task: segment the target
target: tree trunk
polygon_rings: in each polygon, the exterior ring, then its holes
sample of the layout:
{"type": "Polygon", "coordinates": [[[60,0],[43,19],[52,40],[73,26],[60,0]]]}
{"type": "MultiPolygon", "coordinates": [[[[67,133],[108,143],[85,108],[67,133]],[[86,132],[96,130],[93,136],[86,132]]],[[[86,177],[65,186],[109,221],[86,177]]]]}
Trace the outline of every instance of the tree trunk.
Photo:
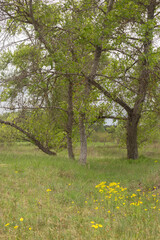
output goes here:
{"type": "Polygon", "coordinates": [[[87,138],[86,134],[84,121],[85,119],[85,115],[84,113],[80,113],[79,122],[80,139],[81,145],[80,154],[80,158],[79,160],[80,164],[85,165],[87,161],[87,138]]]}
{"type": "Polygon", "coordinates": [[[138,157],[138,151],[137,136],[137,132],[138,124],[140,117],[137,113],[137,115],[132,114],[128,116],[127,125],[127,158],[130,159],[137,159],[138,157]]]}
{"type": "Polygon", "coordinates": [[[69,82],[68,89],[68,108],[67,112],[68,116],[67,129],[67,142],[68,156],[70,159],[74,159],[73,147],[72,138],[73,121],[73,96],[72,98],[73,92],[73,84],[70,80],[69,82]]]}
{"type": "MultiPolygon", "coordinates": [[[[129,109],[128,113],[127,132],[127,157],[130,159],[137,159],[138,157],[137,135],[137,129],[139,120],[141,116],[144,101],[146,96],[149,83],[150,73],[150,69],[148,56],[150,56],[150,50],[151,52],[153,38],[154,26],[150,24],[150,27],[147,27],[144,35],[145,37],[143,43],[144,50],[143,51],[143,58],[141,64],[141,71],[139,79],[139,87],[136,101],[132,110],[131,112],[129,109]]],[[[147,23],[149,23],[154,19],[154,15],[157,3],[156,0],[151,0],[148,2],[147,11],[147,23]]]]}
{"type": "Polygon", "coordinates": [[[73,151],[72,138],[68,132],[67,135],[67,144],[68,156],[69,158],[74,160],[75,159],[73,151]]]}

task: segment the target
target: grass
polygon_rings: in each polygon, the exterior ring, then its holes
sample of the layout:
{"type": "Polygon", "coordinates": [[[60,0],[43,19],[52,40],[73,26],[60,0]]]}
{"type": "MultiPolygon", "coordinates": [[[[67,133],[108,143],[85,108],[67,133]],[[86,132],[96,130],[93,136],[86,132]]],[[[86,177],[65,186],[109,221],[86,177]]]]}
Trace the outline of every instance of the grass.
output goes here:
{"type": "MultiPolygon", "coordinates": [[[[154,145],[143,148],[140,152],[141,156],[138,160],[130,161],[125,158],[126,154],[126,149],[119,149],[117,145],[112,143],[90,143],[88,151],[88,163],[86,167],[81,166],[76,162],[68,161],[66,150],[55,157],[51,157],[46,155],[29,145],[5,146],[1,146],[0,165],[0,190],[1,194],[0,203],[0,239],[5,240],[23,240],[27,239],[32,240],[48,240],[52,239],[63,240],[83,240],[92,239],[98,240],[113,239],[123,240],[160,239],[160,228],[159,224],[160,214],[160,158],[159,145],[154,145]]],[[[79,148],[78,145],[75,150],[78,159],[79,148]]]]}

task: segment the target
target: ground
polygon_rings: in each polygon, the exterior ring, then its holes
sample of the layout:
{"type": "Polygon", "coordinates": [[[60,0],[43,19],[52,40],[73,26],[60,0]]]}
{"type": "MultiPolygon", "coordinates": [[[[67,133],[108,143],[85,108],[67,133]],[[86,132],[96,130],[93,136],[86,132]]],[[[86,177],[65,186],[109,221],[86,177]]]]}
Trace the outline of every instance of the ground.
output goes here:
{"type": "MultiPolygon", "coordinates": [[[[158,143],[148,146],[140,150],[140,159],[131,161],[126,159],[126,150],[118,147],[115,143],[89,143],[88,154],[88,161],[87,166],[80,166],[77,161],[72,161],[68,160],[66,151],[59,153],[57,157],[48,156],[41,152],[33,146],[29,145],[19,145],[1,146],[0,165],[0,190],[1,194],[0,203],[0,239],[5,240],[23,239],[36,240],[47,239],[82,240],[92,239],[98,240],[113,239],[123,240],[160,239],[160,228],[159,224],[160,216],[160,150],[158,143]]],[[[75,148],[77,160],[79,152],[79,144],[75,148]]]]}

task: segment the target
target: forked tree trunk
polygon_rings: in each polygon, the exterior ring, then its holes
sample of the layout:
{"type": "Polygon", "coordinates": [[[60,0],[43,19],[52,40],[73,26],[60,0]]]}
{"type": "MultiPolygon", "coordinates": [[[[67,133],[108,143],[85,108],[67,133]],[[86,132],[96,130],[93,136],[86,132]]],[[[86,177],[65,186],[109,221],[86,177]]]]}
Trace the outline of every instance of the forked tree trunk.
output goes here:
{"type": "Polygon", "coordinates": [[[68,116],[67,129],[67,144],[68,156],[70,159],[74,159],[73,146],[72,137],[73,121],[73,84],[70,80],[69,82],[68,89],[68,108],[67,112],[68,116]]]}
{"type": "Polygon", "coordinates": [[[138,149],[137,136],[137,132],[138,124],[140,117],[139,115],[133,115],[133,114],[129,116],[127,122],[127,158],[130,159],[137,159],[138,157],[138,149]]]}
{"type": "Polygon", "coordinates": [[[85,113],[80,113],[79,122],[80,139],[81,144],[80,149],[80,158],[79,160],[80,164],[85,165],[87,161],[87,138],[85,128],[85,123],[84,125],[85,119],[85,113]]]}

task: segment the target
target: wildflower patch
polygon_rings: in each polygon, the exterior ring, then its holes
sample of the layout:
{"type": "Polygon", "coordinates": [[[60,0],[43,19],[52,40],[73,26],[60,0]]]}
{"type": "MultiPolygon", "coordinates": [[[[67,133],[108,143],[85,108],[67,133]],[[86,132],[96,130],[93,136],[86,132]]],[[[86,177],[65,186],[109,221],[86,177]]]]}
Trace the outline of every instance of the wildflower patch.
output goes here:
{"type": "MultiPolygon", "coordinates": [[[[104,181],[95,186],[99,194],[97,200],[93,199],[93,206],[94,212],[96,209],[97,214],[105,216],[104,217],[104,219],[111,219],[111,217],[113,221],[119,221],[128,216],[130,218],[134,217],[143,216],[145,212],[149,212],[152,214],[153,211],[157,211],[158,214],[160,214],[159,193],[154,193],[154,195],[151,191],[145,192],[140,189],[136,189],[135,192],[131,193],[126,187],[121,186],[120,182],[114,182],[108,183],[104,181]]],[[[92,228],[97,229],[99,228],[101,224],[100,223],[96,223],[93,221],[91,221],[92,225],[91,226],[92,228]]],[[[148,215],[144,217],[148,217],[151,215],[148,215]]],[[[104,224],[103,227],[105,227],[104,224]]]]}

